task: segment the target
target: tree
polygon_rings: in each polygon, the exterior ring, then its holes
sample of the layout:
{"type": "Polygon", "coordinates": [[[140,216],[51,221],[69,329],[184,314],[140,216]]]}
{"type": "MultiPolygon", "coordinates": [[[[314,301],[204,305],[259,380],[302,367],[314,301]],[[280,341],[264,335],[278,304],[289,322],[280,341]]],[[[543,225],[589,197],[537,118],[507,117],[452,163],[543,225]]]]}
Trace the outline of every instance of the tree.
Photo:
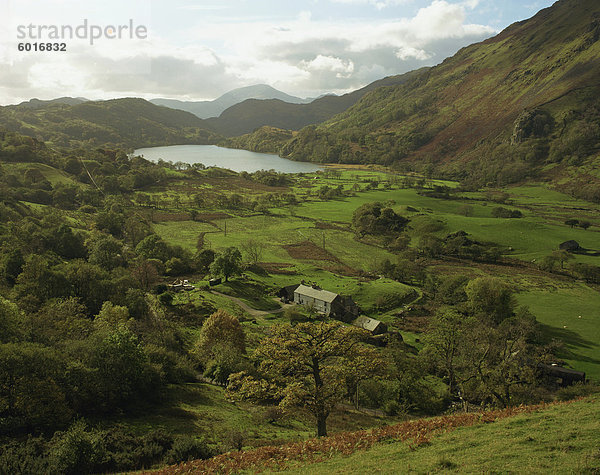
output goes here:
{"type": "Polygon", "coordinates": [[[253,239],[251,239],[244,242],[241,247],[243,252],[247,255],[249,259],[252,264],[257,264],[261,260],[263,252],[265,248],[265,243],[257,241],[253,239]]]}
{"type": "Polygon", "coordinates": [[[586,220],[583,220],[579,221],[578,225],[585,230],[586,230],[591,226],[591,222],[586,220]]]}
{"type": "Polygon", "coordinates": [[[454,394],[456,386],[457,361],[461,352],[461,349],[465,343],[464,335],[475,323],[475,319],[464,316],[454,309],[450,307],[440,309],[432,319],[424,339],[425,343],[424,353],[425,357],[429,357],[435,365],[443,370],[446,376],[450,393],[454,394]]]}
{"type": "Polygon", "coordinates": [[[124,264],[123,251],[123,247],[121,243],[111,235],[102,235],[89,244],[90,250],[89,261],[91,264],[95,264],[109,271],[124,264]]]}
{"type": "Polygon", "coordinates": [[[515,300],[509,288],[502,282],[496,278],[488,277],[481,277],[470,281],[465,290],[468,300],[468,304],[471,311],[478,319],[497,324],[503,320],[512,316],[515,305],[515,300]]]}
{"type": "Polygon", "coordinates": [[[216,256],[216,257],[210,266],[211,273],[215,275],[222,275],[227,283],[229,277],[233,275],[241,273],[241,265],[242,257],[240,251],[234,247],[230,247],[216,256]]]}
{"type": "Polygon", "coordinates": [[[22,333],[20,326],[22,318],[17,306],[4,298],[0,297],[0,343],[7,343],[20,340],[22,333]]]}
{"type": "Polygon", "coordinates": [[[226,344],[234,348],[242,354],[245,353],[245,334],[238,318],[231,315],[223,310],[219,310],[211,315],[204,323],[201,329],[199,339],[196,348],[197,353],[206,361],[211,359],[214,356],[213,351],[216,344],[226,344]]]}
{"type": "Polygon", "coordinates": [[[402,231],[408,222],[408,219],[398,215],[390,208],[383,208],[383,203],[375,202],[373,203],[366,203],[355,210],[352,217],[352,226],[358,235],[363,236],[366,234],[372,234],[377,235],[381,234],[398,233],[402,231]]]}
{"type": "Polygon", "coordinates": [[[531,386],[535,383],[536,360],[535,348],[529,342],[534,333],[536,324],[535,319],[527,312],[522,312],[519,316],[507,318],[497,326],[490,326],[480,323],[471,328],[465,334],[462,350],[464,361],[463,371],[461,375],[461,385],[463,394],[480,401],[495,400],[500,406],[505,407],[521,402],[526,402],[531,392],[531,386]],[[515,401],[515,393],[520,387],[524,401],[515,401]]]}
{"type": "Polygon", "coordinates": [[[575,219],[567,219],[564,223],[572,228],[575,226],[577,226],[579,224],[579,220],[575,219]]]}
{"type": "Polygon", "coordinates": [[[5,257],[2,267],[2,273],[7,283],[12,286],[14,285],[18,276],[22,272],[25,262],[22,253],[19,249],[11,249],[5,257]]]}
{"type": "Polygon", "coordinates": [[[299,407],[307,408],[315,417],[318,436],[327,436],[326,422],[331,411],[344,396],[345,386],[342,371],[352,357],[359,342],[364,333],[357,328],[344,326],[337,322],[318,322],[314,323],[300,323],[294,326],[288,325],[274,325],[270,336],[262,340],[253,356],[260,361],[259,370],[264,377],[258,380],[245,374],[231,375],[228,393],[242,397],[262,398],[271,397],[278,401],[281,408],[299,407]]]}
{"type": "Polygon", "coordinates": [[[136,247],[135,250],[138,255],[148,259],[158,259],[164,263],[171,257],[171,251],[167,243],[159,236],[155,234],[151,234],[139,242],[136,247]]]}

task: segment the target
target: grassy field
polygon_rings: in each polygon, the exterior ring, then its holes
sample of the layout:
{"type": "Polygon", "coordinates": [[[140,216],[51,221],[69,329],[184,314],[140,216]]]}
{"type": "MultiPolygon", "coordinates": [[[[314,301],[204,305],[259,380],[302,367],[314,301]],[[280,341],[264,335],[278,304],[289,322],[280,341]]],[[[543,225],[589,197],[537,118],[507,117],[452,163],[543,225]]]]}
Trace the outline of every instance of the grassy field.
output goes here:
{"type": "Polygon", "coordinates": [[[586,371],[587,377],[600,382],[600,292],[580,284],[567,288],[560,288],[553,290],[525,292],[517,296],[519,303],[529,306],[534,315],[544,326],[544,331],[548,338],[554,338],[564,343],[564,349],[560,354],[571,366],[581,371],[586,371]]]}
{"type": "MultiPolygon", "coordinates": [[[[183,385],[174,385],[168,388],[165,397],[158,410],[123,419],[119,418],[119,422],[139,433],[161,428],[177,434],[201,435],[212,445],[221,450],[228,450],[227,441],[233,432],[243,435],[243,444],[245,448],[282,443],[297,440],[304,440],[315,435],[314,421],[311,415],[300,410],[276,420],[271,420],[267,408],[255,405],[229,402],[224,396],[224,389],[210,384],[198,383],[190,383],[183,385]]],[[[333,412],[328,421],[329,430],[333,434],[337,432],[359,430],[391,423],[401,420],[400,418],[381,417],[364,412],[354,411],[338,410],[333,412]]],[[[109,419],[100,422],[107,426],[115,422],[109,419]]]]}
{"type": "MultiPolygon", "coordinates": [[[[253,308],[264,310],[275,308],[272,301],[252,297],[252,282],[258,283],[267,295],[284,285],[296,284],[303,279],[335,292],[352,296],[365,313],[393,324],[395,309],[379,309],[376,304],[390,294],[416,298],[416,289],[372,274],[385,259],[395,262],[396,256],[385,248],[360,242],[350,229],[353,211],[364,203],[379,201],[410,218],[414,245],[418,240],[420,222],[441,222],[441,229],[435,233],[440,238],[462,229],[476,240],[494,242],[510,250],[508,256],[530,263],[537,262],[558,248],[559,243],[575,238],[585,249],[600,250],[600,211],[596,205],[578,200],[540,184],[521,186],[487,192],[459,192],[451,200],[425,196],[420,189],[398,187],[399,177],[375,170],[343,170],[338,178],[329,174],[309,174],[299,178],[291,188],[303,201],[293,207],[272,208],[267,215],[238,210],[212,209],[203,211],[214,218],[202,221],[180,220],[164,220],[154,224],[155,231],[168,241],[194,252],[199,233],[205,233],[205,245],[217,251],[230,246],[241,247],[250,238],[265,245],[261,261],[265,273],[246,272],[249,288],[225,289],[225,293],[238,297],[253,308]],[[340,185],[346,190],[354,190],[352,196],[324,201],[312,196],[323,184],[333,188],[340,185]],[[521,211],[523,218],[493,218],[492,211],[497,205],[521,211]],[[593,225],[587,230],[565,226],[564,221],[571,217],[588,220],[593,225]],[[487,201],[494,194],[506,193],[506,205],[487,201]],[[368,189],[364,186],[371,181],[379,182],[377,189],[368,189]]],[[[590,378],[600,379],[599,315],[600,297],[597,291],[583,284],[565,284],[564,279],[525,267],[517,269],[505,266],[486,266],[465,262],[431,268],[434,274],[494,275],[511,284],[519,294],[519,303],[528,305],[541,323],[548,339],[555,338],[565,341],[565,349],[561,355],[570,365],[587,373],[590,378]],[[571,314],[583,316],[573,323],[571,314]]],[[[203,292],[203,298],[238,315],[247,317],[247,313],[229,299],[203,292]]],[[[576,255],[574,261],[600,265],[600,256],[576,255]]],[[[281,320],[280,315],[258,320],[259,326],[281,320]]],[[[225,178],[210,186],[223,186],[222,191],[232,191],[225,178]]],[[[414,342],[419,336],[407,333],[405,338],[414,342]]],[[[456,183],[442,183],[453,188],[456,183]]]]}
{"type": "Polygon", "coordinates": [[[600,450],[598,443],[600,403],[597,397],[565,405],[553,406],[540,411],[512,417],[488,424],[481,424],[469,427],[461,427],[431,439],[431,442],[416,447],[409,443],[401,443],[392,439],[365,451],[358,451],[348,457],[337,456],[323,463],[295,466],[285,473],[339,474],[356,473],[464,473],[597,473],[600,469],[600,450]]]}

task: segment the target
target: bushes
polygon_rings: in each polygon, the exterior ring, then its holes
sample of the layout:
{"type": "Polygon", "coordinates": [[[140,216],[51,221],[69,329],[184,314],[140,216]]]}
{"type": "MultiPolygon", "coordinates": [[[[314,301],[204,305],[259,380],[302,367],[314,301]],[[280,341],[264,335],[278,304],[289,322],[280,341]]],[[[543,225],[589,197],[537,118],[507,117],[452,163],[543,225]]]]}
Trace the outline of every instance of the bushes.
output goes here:
{"type": "Polygon", "coordinates": [[[511,210],[506,208],[500,207],[497,207],[493,208],[491,213],[492,217],[499,218],[520,218],[522,217],[522,213],[518,210],[511,210]]]}
{"type": "Polygon", "coordinates": [[[116,426],[109,430],[91,429],[84,420],[78,420],[64,432],[57,432],[50,441],[42,438],[30,438],[23,442],[12,442],[0,448],[0,474],[28,474],[35,475],[43,473],[64,474],[105,473],[147,469],[160,464],[173,464],[196,459],[206,459],[216,454],[203,439],[181,435],[176,436],[161,429],[151,431],[143,435],[136,435],[123,426],[116,426]]]}

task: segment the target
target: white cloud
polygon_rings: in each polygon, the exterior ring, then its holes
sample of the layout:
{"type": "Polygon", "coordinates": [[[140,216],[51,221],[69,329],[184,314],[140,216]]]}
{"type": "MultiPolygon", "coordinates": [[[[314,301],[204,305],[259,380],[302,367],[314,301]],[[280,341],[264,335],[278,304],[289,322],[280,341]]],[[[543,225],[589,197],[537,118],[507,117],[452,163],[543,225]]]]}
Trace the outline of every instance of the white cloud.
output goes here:
{"type": "Polygon", "coordinates": [[[367,4],[375,6],[379,10],[383,9],[387,7],[392,6],[407,4],[414,0],[331,0],[332,2],[337,3],[363,5],[367,4]]]}
{"type": "MultiPolygon", "coordinates": [[[[491,27],[466,23],[466,10],[478,0],[465,0],[461,3],[451,3],[445,0],[434,0],[410,18],[365,19],[357,20],[341,19],[331,20],[315,19],[307,9],[288,15],[286,20],[265,17],[243,21],[224,17],[218,22],[206,19],[202,14],[196,16],[197,24],[190,22],[172,31],[163,28],[160,34],[150,28],[149,39],[144,41],[100,41],[92,47],[83,43],[70,43],[68,52],[59,58],[55,55],[12,55],[13,66],[0,59],[0,103],[12,103],[35,96],[46,98],[68,95],[95,98],[128,95],[147,97],[165,96],[198,99],[211,99],[235,87],[259,83],[267,83],[297,95],[315,96],[327,92],[341,93],[361,86],[387,75],[398,74],[427,65],[436,64],[463,46],[490,36],[495,32],[491,27]]],[[[338,2],[390,6],[406,0],[330,0],[338,2]]],[[[214,7],[199,3],[186,6],[185,14],[193,15],[193,9],[208,10],[214,7]]]]}

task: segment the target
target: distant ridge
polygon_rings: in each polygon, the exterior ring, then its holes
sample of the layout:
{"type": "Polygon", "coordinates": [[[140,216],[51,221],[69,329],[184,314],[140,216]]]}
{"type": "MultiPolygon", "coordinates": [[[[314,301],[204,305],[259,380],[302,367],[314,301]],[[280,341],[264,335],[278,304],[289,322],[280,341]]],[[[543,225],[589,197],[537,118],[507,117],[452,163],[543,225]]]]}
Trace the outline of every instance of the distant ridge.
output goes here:
{"type": "Polygon", "coordinates": [[[160,98],[149,100],[154,104],[182,110],[189,112],[203,119],[214,117],[218,117],[224,110],[248,99],[276,99],[290,103],[299,104],[309,102],[313,99],[304,99],[287,94],[268,85],[264,84],[259,84],[235,89],[224,94],[218,98],[212,101],[183,101],[160,98]]]}
{"type": "Polygon", "coordinates": [[[185,144],[213,144],[220,138],[214,133],[205,129],[204,121],[190,113],[156,105],[139,98],[123,98],[104,101],[85,101],[73,98],[73,106],[61,100],[45,101],[34,100],[18,105],[0,107],[0,128],[32,137],[55,146],[71,147],[90,146],[114,146],[126,148],[136,148],[146,146],[185,144]]]}
{"type": "Polygon", "coordinates": [[[32,100],[21,102],[17,107],[36,109],[43,107],[47,105],[56,104],[76,105],[88,101],[88,99],[79,97],[78,98],[68,97],[61,97],[56,99],[46,100],[42,100],[35,98],[30,99],[32,100]]]}
{"type": "Polygon", "coordinates": [[[340,96],[332,95],[324,95],[309,103],[301,104],[283,100],[278,98],[265,100],[249,99],[227,108],[218,118],[207,119],[206,125],[219,134],[230,137],[249,133],[264,125],[282,129],[298,130],[308,125],[321,123],[336,114],[344,111],[356,103],[367,93],[380,87],[397,85],[402,84],[415,76],[427,70],[427,67],[405,74],[383,78],[355,91],[340,96]]]}

